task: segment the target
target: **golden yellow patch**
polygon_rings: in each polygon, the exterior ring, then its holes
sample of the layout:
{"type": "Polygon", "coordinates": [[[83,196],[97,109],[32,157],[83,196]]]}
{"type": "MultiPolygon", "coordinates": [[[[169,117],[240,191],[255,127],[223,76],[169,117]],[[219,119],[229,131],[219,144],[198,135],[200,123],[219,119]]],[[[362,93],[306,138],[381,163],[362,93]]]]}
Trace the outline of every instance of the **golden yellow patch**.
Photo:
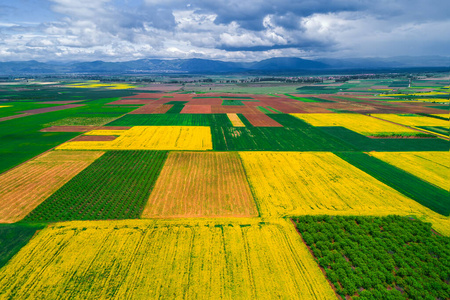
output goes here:
{"type": "Polygon", "coordinates": [[[142,220],[71,222],[54,224],[39,233],[0,271],[0,294],[5,298],[15,298],[26,299],[34,297],[45,299],[75,298],[84,299],[124,298],[149,299],[169,298],[174,299],[337,299],[333,291],[292,224],[284,220],[261,223],[261,219],[207,219],[200,221],[162,221],[142,220]]]}
{"type": "Polygon", "coordinates": [[[326,114],[292,114],[292,115],[309,123],[314,126],[341,126],[364,135],[367,135],[383,133],[406,133],[417,132],[411,129],[387,122],[364,115],[358,114],[350,114],[344,113],[340,114],[334,113],[326,114]]]}
{"type": "Polygon", "coordinates": [[[57,147],[57,149],[74,150],[212,150],[212,140],[210,128],[205,126],[135,126],[128,130],[96,130],[87,134],[97,135],[101,134],[106,135],[119,135],[118,138],[112,141],[75,141],[65,143],[57,147]]]}

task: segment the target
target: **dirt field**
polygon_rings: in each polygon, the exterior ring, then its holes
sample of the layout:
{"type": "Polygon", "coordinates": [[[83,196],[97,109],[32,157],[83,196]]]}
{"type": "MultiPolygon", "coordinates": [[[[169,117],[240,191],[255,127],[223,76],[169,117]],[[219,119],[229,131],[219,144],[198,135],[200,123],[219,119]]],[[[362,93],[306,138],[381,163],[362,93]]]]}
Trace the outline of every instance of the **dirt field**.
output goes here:
{"type": "Polygon", "coordinates": [[[258,114],[244,114],[245,117],[253,126],[258,127],[283,127],[283,126],[268,116],[269,115],[262,114],[256,115],[258,114]]]}
{"type": "Polygon", "coordinates": [[[168,157],[141,217],[148,218],[173,217],[249,217],[258,215],[256,207],[239,157],[236,153],[178,152],[171,152],[168,157]]]}
{"type": "Polygon", "coordinates": [[[181,112],[182,113],[192,113],[211,114],[212,111],[211,106],[212,105],[185,105],[185,106],[181,112]]]}

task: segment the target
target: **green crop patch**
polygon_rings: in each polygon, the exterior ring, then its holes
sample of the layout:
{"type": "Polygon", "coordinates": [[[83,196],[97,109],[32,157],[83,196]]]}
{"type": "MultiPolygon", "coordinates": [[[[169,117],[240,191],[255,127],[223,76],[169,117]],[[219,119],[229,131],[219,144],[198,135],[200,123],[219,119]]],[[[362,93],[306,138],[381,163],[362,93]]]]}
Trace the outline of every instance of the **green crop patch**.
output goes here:
{"type": "Polygon", "coordinates": [[[210,122],[209,116],[206,114],[129,114],[131,115],[126,115],[106,125],[108,126],[209,126],[210,122]]]}
{"type": "Polygon", "coordinates": [[[265,114],[273,114],[274,112],[265,108],[266,107],[261,106],[257,106],[257,109],[264,113],[265,114]]]}
{"type": "Polygon", "coordinates": [[[109,151],[67,183],[24,218],[22,222],[50,222],[74,220],[134,219],[140,216],[167,156],[167,151],[109,151]]]}
{"type": "Polygon", "coordinates": [[[44,228],[46,225],[34,224],[0,224],[0,268],[4,266],[22,247],[26,245],[28,241],[32,238],[37,231],[44,228]]]}
{"type": "Polygon", "coordinates": [[[244,96],[222,96],[219,98],[226,99],[253,99],[252,97],[244,96]]]}
{"type": "Polygon", "coordinates": [[[339,152],[341,153],[334,153],[346,161],[372,176],[378,180],[395,189],[410,198],[438,213],[446,216],[450,216],[450,192],[433,185],[407,172],[369,155],[364,153],[356,152],[339,152]]]}
{"type": "Polygon", "coordinates": [[[352,146],[360,151],[448,151],[450,145],[449,141],[435,138],[392,138],[381,138],[373,139],[360,134],[345,128],[335,126],[337,127],[315,127],[322,131],[352,146]]]}
{"type": "Polygon", "coordinates": [[[213,149],[220,151],[226,150],[235,151],[247,151],[251,150],[260,151],[335,151],[338,149],[346,149],[342,151],[355,150],[351,146],[332,137],[324,133],[312,126],[292,116],[283,114],[270,114],[273,119],[285,127],[254,127],[244,118],[240,116],[242,121],[247,127],[233,127],[226,115],[217,115],[211,115],[211,130],[213,141],[213,149]]]}
{"type": "Polygon", "coordinates": [[[284,113],[270,106],[267,106],[267,108],[274,112],[279,114],[283,114],[284,113]]]}
{"type": "Polygon", "coordinates": [[[175,104],[165,113],[168,114],[180,114],[180,113],[183,109],[186,106],[183,104],[175,104]]]}
{"type": "Polygon", "coordinates": [[[238,100],[223,100],[222,103],[222,105],[227,105],[225,106],[234,105],[242,106],[244,105],[242,101],[238,100]]]}
{"type": "Polygon", "coordinates": [[[450,128],[449,127],[433,126],[418,126],[418,128],[425,129],[425,130],[440,134],[444,135],[449,136],[450,130],[450,128]]]}
{"type": "Polygon", "coordinates": [[[339,295],[344,299],[350,297],[356,299],[450,299],[450,291],[448,282],[450,265],[450,238],[433,234],[430,224],[404,217],[395,216],[377,217],[306,216],[297,218],[293,220],[306,245],[310,248],[315,259],[326,274],[327,278],[339,295]]]}

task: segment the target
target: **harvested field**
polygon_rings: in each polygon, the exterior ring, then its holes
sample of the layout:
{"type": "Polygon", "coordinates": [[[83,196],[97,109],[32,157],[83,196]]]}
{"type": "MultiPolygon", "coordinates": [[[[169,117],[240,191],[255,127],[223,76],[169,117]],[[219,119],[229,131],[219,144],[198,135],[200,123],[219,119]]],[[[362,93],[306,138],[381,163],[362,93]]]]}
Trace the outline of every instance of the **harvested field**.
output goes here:
{"type": "Polygon", "coordinates": [[[84,106],[84,104],[70,104],[66,105],[58,106],[43,108],[35,109],[24,111],[21,113],[32,114],[38,114],[42,113],[51,112],[62,110],[79,107],[84,106]]]}
{"type": "Polygon", "coordinates": [[[305,121],[314,126],[326,127],[331,126],[340,126],[364,135],[371,135],[375,133],[411,133],[418,132],[412,129],[380,120],[361,114],[335,113],[337,114],[291,114],[294,116],[305,121]]]}
{"type": "Polygon", "coordinates": [[[449,152],[443,152],[432,151],[428,152],[372,152],[370,155],[382,160],[430,183],[440,187],[443,189],[448,189],[450,180],[450,169],[449,152]]]}
{"type": "Polygon", "coordinates": [[[0,222],[10,223],[19,221],[72,178],[105,153],[98,151],[51,151],[14,169],[0,175],[0,193],[1,197],[0,206],[0,222]]]}
{"type": "Polygon", "coordinates": [[[291,223],[283,220],[273,223],[250,219],[224,219],[226,220],[184,221],[159,221],[141,220],[77,222],[58,223],[43,230],[0,270],[0,293],[3,297],[26,299],[32,298],[51,299],[71,298],[90,299],[112,298],[117,299],[160,299],[168,297],[174,299],[337,299],[333,291],[291,223]]]}
{"type": "Polygon", "coordinates": [[[239,156],[235,153],[229,152],[224,153],[216,152],[171,152],[157,181],[142,215],[145,218],[178,217],[248,217],[257,216],[258,214],[239,156]]]}
{"type": "Polygon", "coordinates": [[[241,120],[237,114],[233,114],[229,113],[227,115],[230,121],[234,127],[245,127],[244,123],[241,120]]]}
{"type": "Polygon", "coordinates": [[[130,114],[163,114],[170,110],[173,106],[174,105],[154,104],[147,104],[129,113],[130,114]]]}
{"type": "MultiPolygon", "coordinates": [[[[119,137],[113,141],[95,142],[76,141],[64,143],[56,148],[60,150],[212,150],[211,132],[209,127],[201,126],[135,126],[128,130],[121,132],[119,137]]],[[[95,136],[99,133],[93,133],[95,136]]]]}
{"type": "Polygon", "coordinates": [[[244,114],[244,116],[253,126],[258,127],[284,127],[273,119],[269,116],[265,114],[258,114],[260,115],[252,114],[244,114]]]}
{"type": "Polygon", "coordinates": [[[97,126],[52,126],[50,127],[44,128],[39,131],[44,132],[83,132],[90,131],[97,126]]]}
{"type": "Polygon", "coordinates": [[[182,109],[180,113],[184,113],[201,114],[211,114],[212,112],[211,105],[199,105],[195,104],[197,105],[185,105],[183,109],[182,109]]]}
{"type": "Polygon", "coordinates": [[[116,139],[117,137],[118,136],[108,135],[83,135],[70,140],[73,141],[112,141],[116,139]]]}

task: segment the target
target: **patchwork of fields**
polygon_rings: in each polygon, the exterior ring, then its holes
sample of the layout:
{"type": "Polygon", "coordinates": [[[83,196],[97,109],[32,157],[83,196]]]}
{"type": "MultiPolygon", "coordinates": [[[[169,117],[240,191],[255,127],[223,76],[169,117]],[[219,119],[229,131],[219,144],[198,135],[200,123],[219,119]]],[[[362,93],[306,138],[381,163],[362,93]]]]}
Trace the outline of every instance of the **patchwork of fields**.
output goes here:
{"type": "MultiPolygon", "coordinates": [[[[93,81],[74,81],[61,85],[47,85],[36,93],[31,86],[11,86],[0,93],[0,113],[0,299],[124,299],[266,299],[409,298],[423,298],[431,294],[436,299],[449,299],[448,250],[450,234],[450,195],[449,122],[443,104],[418,100],[419,92],[400,98],[398,89],[406,84],[395,80],[362,80],[361,82],[306,85],[280,93],[253,94],[251,88],[240,93],[210,92],[194,93],[186,86],[154,92],[137,84],[93,81]],[[420,282],[413,281],[411,276],[420,277],[420,282]]],[[[441,96],[443,83],[438,81],[435,90],[441,96]]]]}

